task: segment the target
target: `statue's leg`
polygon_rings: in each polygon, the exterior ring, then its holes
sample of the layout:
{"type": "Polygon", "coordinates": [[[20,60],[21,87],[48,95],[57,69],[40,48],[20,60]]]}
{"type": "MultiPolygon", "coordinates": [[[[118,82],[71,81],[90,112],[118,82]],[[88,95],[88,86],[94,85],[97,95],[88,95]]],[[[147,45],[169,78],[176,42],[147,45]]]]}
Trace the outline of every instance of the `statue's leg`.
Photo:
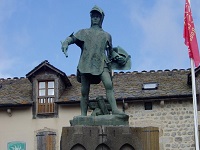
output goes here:
{"type": "Polygon", "coordinates": [[[87,76],[83,75],[81,75],[81,100],[80,104],[81,108],[81,115],[83,116],[87,116],[88,104],[89,96],[90,84],[88,78],[87,80],[87,76]]]}
{"type": "Polygon", "coordinates": [[[113,86],[110,74],[108,71],[104,71],[101,76],[101,79],[103,83],[106,90],[106,97],[111,106],[112,110],[112,114],[125,114],[117,108],[116,100],[115,99],[114,95],[113,86]]]}

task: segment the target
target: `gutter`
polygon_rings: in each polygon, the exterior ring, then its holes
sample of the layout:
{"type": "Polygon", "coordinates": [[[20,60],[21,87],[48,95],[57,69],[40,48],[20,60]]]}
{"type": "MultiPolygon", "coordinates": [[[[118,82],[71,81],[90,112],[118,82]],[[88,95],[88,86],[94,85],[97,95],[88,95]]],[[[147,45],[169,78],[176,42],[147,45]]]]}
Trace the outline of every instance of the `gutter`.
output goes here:
{"type": "Polygon", "coordinates": [[[0,104],[0,108],[13,107],[11,108],[24,107],[30,107],[34,104],[32,103],[28,103],[26,104],[0,104]]]}
{"type": "MultiPolygon", "coordinates": [[[[120,101],[132,102],[141,101],[157,101],[166,100],[181,99],[185,99],[192,98],[192,94],[187,94],[183,95],[177,95],[163,96],[159,96],[143,97],[132,97],[122,98],[118,98],[115,100],[120,101]]],[[[198,97],[198,94],[197,95],[198,97]]]]}
{"type": "MultiPolygon", "coordinates": [[[[122,101],[130,103],[131,102],[147,101],[157,101],[170,100],[181,99],[185,99],[192,98],[192,94],[186,94],[182,95],[175,95],[163,96],[159,96],[143,97],[134,97],[118,98],[115,100],[118,102],[122,102],[122,101]]],[[[68,105],[79,104],[80,102],[81,101],[72,100],[70,101],[62,101],[54,102],[61,105],[68,105]]],[[[90,102],[97,101],[95,100],[90,100],[90,102]]],[[[197,95],[198,97],[198,94],[197,95]]]]}

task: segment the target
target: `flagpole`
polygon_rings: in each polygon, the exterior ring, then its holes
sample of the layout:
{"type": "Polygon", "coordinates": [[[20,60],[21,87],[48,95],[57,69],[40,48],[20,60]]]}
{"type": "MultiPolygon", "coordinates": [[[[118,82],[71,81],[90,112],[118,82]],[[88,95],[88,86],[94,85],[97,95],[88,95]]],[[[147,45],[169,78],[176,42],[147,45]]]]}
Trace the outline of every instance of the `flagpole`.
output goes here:
{"type": "Polygon", "coordinates": [[[191,64],[191,71],[192,87],[193,103],[194,119],[195,136],[195,144],[196,150],[199,150],[199,141],[198,126],[198,116],[197,107],[196,92],[196,88],[195,77],[194,66],[194,62],[192,58],[190,59],[191,61],[190,60],[191,64]]]}
{"type": "Polygon", "coordinates": [[[195,149],[198,150],[199,150],[199,143],[198,126],[198,115],[197,108],[196,91],[195,74],[195,68],[196,67],[198,67],[200,63],[200,58],[196,36],[194,24],[192,16],[190,1],[191,0],[185,0],[185,6],[184,23],[184,33],[185,43],[188,48],[189,55],[190,59],[191,66],[191,70],[192,88],[193,105],[194,119],[194,126],[195,144],[195,149]],[[194,67],[194,65],[195,63],[195,67],[194,67]]]}

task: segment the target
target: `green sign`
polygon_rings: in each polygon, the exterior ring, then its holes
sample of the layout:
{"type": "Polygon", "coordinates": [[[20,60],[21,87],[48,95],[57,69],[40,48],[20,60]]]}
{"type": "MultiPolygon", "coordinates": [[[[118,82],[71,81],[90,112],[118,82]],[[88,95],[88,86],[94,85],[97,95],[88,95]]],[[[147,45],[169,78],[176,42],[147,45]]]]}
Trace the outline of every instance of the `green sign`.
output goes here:
{"type": "Polygon", "coordinates": [[[24,142],[20,142],[17,141],[13,142],[9,142],[7,146],[7,150],[26,150],[26,143],[24,142]]]}

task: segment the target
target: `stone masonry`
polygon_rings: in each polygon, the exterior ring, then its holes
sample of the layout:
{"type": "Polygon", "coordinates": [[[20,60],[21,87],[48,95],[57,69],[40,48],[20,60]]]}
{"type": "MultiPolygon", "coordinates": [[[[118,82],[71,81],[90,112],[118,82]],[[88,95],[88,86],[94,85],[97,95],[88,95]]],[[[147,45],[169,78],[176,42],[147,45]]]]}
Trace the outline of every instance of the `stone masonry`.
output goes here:
{"type": "Polygon", "coordinates": [[[161,109],[160,102],[157,101],[153,102],[153,106],[152,110],[144,110],[144,105],[140,102],[129,104],[129,109],[125,112],[130,115],[130,126],[135,127],[146,127],[150,126],[159,127],[159,136],[160,136],[159,140],[160,150],[195,150],[194,141],[194,127],[193,116],[192,99],[190,100],[169,100],[164,102],[164,107],[162,108],[161,109]]]}

